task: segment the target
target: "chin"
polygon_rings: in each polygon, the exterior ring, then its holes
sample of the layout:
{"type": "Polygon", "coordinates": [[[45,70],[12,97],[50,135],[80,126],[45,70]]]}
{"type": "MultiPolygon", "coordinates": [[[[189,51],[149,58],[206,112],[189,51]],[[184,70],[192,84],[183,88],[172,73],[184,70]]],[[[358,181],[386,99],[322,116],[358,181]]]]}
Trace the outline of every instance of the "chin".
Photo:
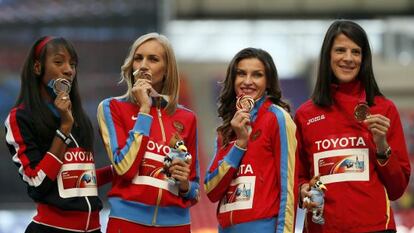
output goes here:
{"type": "Polygon", "coordinates": [[[356,76],[343,76],[339,78],[337,78],[337,79],[339,83],[348,83],[354,81],[356,78],[356,76]]]}
{"type": "Polygon", "coordinates": [[[259,99],[258,98],[256,94],[245,94],[248,95],[254,99],[255,100],[259,99]]]}

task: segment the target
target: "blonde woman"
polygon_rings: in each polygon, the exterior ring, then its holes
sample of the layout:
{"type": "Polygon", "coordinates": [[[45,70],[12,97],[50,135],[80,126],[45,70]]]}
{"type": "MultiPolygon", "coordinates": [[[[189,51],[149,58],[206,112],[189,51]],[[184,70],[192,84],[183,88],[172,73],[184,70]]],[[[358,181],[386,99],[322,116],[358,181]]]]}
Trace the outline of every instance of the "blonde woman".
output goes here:
{"type": "Polygon", "coordinates": [[[140,37],[134,42],[126,59],[121,69],[122,82],[126,83],[128,88],[124,96],[108,98],[101,102],[98,108],[98,119],[101,135],[110,159],[116,172],[112,187],[108,195],[111,208],[107,232],[190,232],[190,215],[189,208],[197,202],[199,194],[199,176],[197,154],[196,118],[194,113],[178,104],[179,86],[179,79],[176,61],[171,45],[165,36],[155,33],[150,33],[140,37]],[[171,151],[170,142],[175,138],[180,138],[193,158],[189,160],[174,159],[168,168],[164,168],[164,159],[171,151]],[[169,182],[173,177],[176,182],[169,182]]]}

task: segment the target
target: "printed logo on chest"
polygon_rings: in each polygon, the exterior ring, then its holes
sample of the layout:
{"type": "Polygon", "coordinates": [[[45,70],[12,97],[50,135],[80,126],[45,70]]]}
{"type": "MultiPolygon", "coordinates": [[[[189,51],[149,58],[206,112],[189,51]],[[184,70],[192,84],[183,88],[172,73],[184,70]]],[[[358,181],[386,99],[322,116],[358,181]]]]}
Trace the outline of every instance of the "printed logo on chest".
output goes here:
{"type": "Polygon", "coordinates": [[[176,129],[178,133],[182,133],[184,131],[184,127],[183,123],[182,123],[179,121],[174,121],[173,123],[173,127],[176,129]]]}
{"type": "Polygon", "coordinates": [[[317,116],[310,119],[308,119],[307,125],[313,124],[314,123],[325,119],[326,118],[324,114],[317,116]]]}
{"type": "Polygon", "coordinates": [[[161,155],[167,155],[170,151],[170,147],[162,144],[159,144],[151,140],[149,140],[147,145],[147,149],[150,153],[151,152],[161,155]]]}
{"type": "Polygon", "coordinates": [[[261,136],[261,130],[259,130],[261,129],[257,130],[253,133],[251,134],[250,139],[251,141],[255,141],[257,139],[261,136]]]}
{"type": "Polygon", "coordinates": [[[238,174],[237,172],[238,177],[240,175],[253,175],[254,173],[253,169],[251,164],[241,164],[239,167],[238,174]]]}
{"type": "Polygon", "coordinates": [[[92,153],[87,151],[79,150],[77,149],[79,148],[75,148],[73,149],[69,149],[65,152],[64,156],[64,160],[67,162],[73,163],[80,162],[94,162],[94,158],[92,153]]]}
{"type": "Polygon", "coordinates": [[[339,138],[333,138],[320,140],[315,142],[316,148],[317,146],[317,151],[330,149],[349,148],[354,147],[367,146],[366,142],[365,142],[363,137],[343,137],[339,138]]]}

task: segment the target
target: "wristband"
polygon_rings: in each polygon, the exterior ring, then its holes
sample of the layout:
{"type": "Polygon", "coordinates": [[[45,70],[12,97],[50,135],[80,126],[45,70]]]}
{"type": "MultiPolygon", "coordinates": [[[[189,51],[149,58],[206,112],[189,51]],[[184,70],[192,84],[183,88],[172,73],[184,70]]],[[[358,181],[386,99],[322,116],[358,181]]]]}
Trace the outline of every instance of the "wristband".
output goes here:
{"type": "Polygon", "coordinates": [[[62,140],[68,147],[69,145],[72,141],[71,138],[62,133],[58,128],[56,131],[56,136],[62,140]]]}

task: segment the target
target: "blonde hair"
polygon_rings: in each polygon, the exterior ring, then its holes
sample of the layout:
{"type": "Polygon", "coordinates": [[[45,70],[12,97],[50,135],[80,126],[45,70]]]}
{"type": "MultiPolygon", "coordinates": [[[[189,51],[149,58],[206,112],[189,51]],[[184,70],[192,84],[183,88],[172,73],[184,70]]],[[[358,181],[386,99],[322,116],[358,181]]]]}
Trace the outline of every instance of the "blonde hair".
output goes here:
{"type": "Polygon", "coordinates": [[[129,53],[121,67],[121,79],[120,83],[126,82],[128,87],[127,92],[120,98],[126,98],[130,101],[133,101],[132,92],[131,92],[133,85],[133,69],[132,67],[133,63],[133,59],[136,49],[144,43],[151,40],[156,40],[163,46],[165,53],[166,72],[164,81],[162,89],[160,94],[167,95],[169,98],[168,103],[165,108],[168,114],[172,114],[176,110],[178,102],[179,94],[179,78],[177,64],[173,49],[167,37],[161,34],[155,33],[149,33],[142,36],[135,40],[130,49],[129,53]]]}

